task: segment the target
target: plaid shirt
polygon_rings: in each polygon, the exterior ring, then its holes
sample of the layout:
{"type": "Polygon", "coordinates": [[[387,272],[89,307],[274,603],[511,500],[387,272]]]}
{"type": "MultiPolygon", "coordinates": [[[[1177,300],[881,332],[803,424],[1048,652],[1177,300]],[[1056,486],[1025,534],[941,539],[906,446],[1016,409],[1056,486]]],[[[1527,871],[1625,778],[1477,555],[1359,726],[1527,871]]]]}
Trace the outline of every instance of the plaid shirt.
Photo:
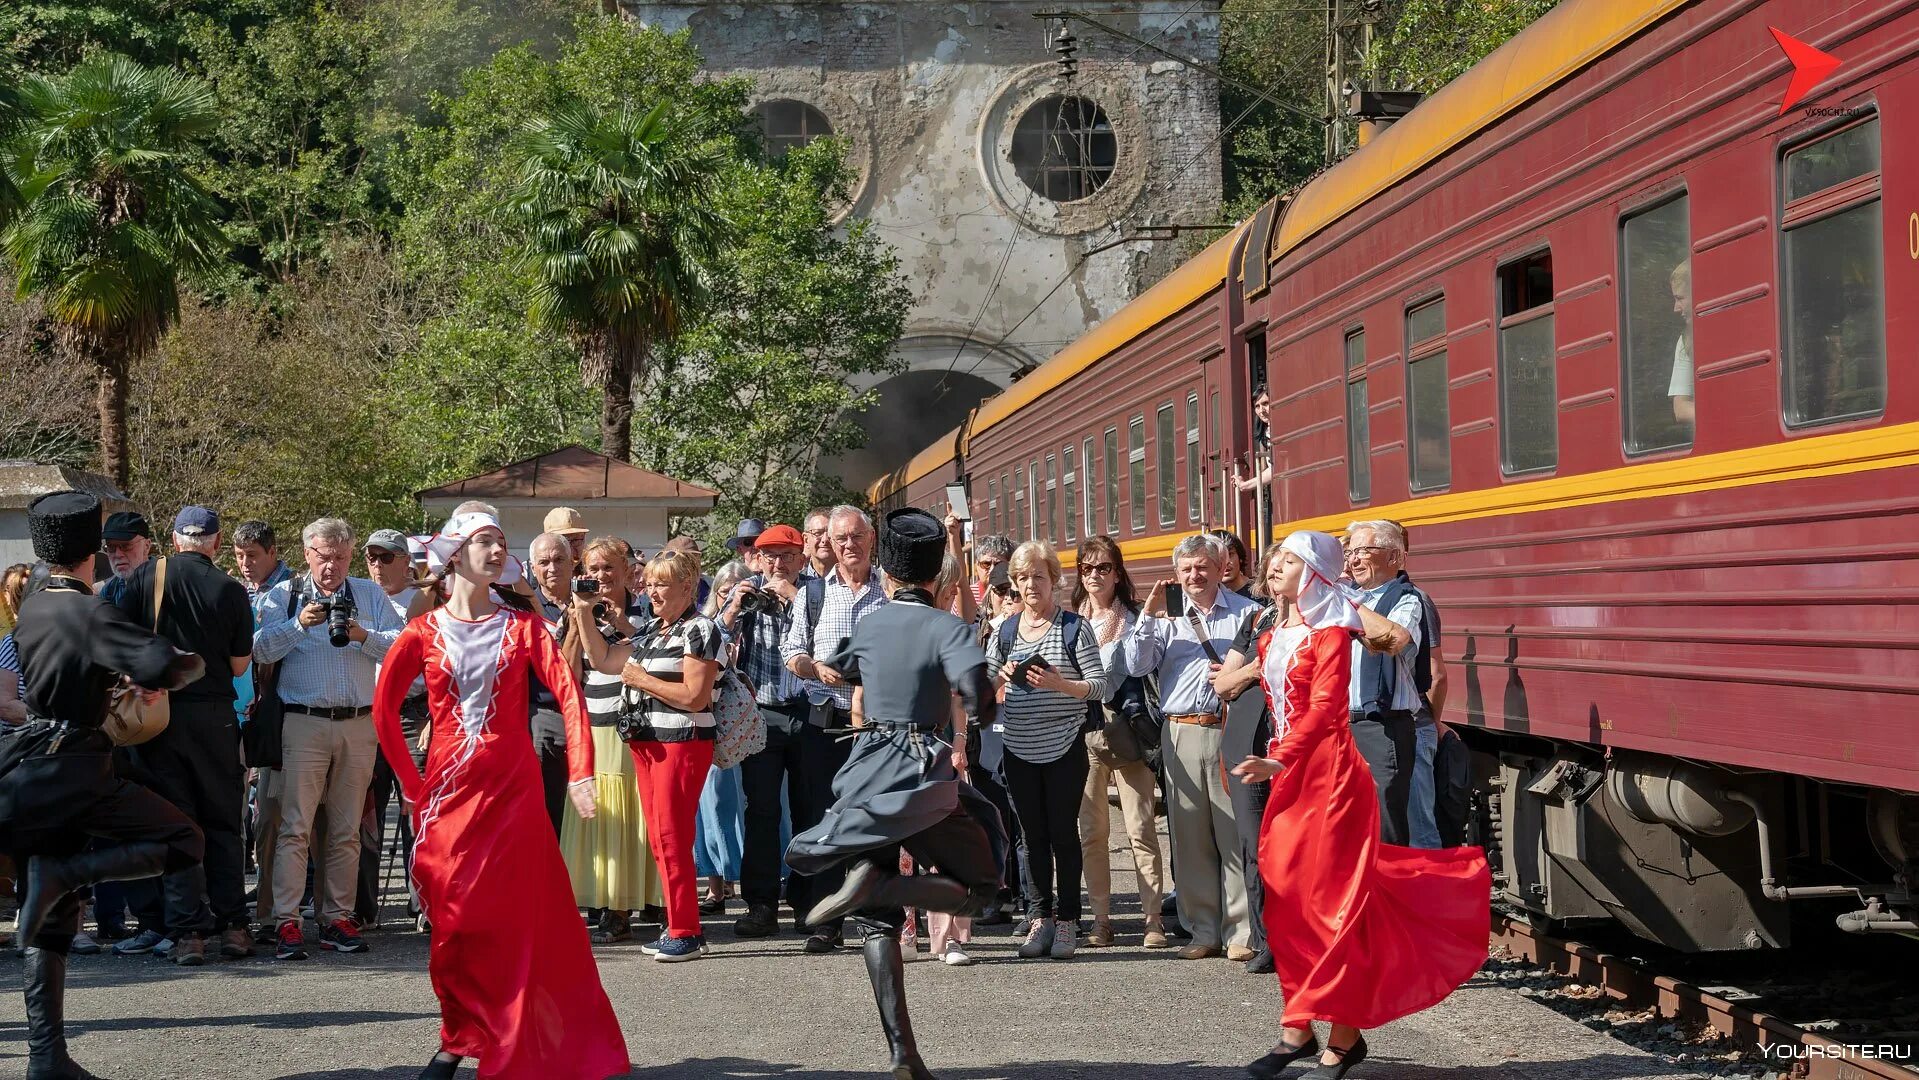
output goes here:
{"type": "MultiPolygon", "coordinates": [[[[782,659],[806,654],[819,663],[832,656],[852,634],[859,620],[886,601],[880,573],[875,567],[857,594],[836,571],[825,578],[824,600],[816,627],[810,629],[807,611],[808,596],[803,587],[790,607],[791,625],[781,647],[782,659]]],[[[842,711],[851,712],[852,687],[847,685],[832,687],[810,680],[804,682],[806,694],[812,702],[832,701],[842,711]]]]}
{"type": "MultiPolygon", "coordinates": [[[[793,605],[775,617],[759,613],[741,613],[732,631],[725,631],[729,640],[737,642],[739,649],[739,667],[755,688],[756,700],[763,705],[782,705],[806,697],[806,685],[784,666],[782,645],[793,623],[793,605]]],[[[764,575],[755,575],[745,580],[756,586],[763,586],[764,575]]]]}

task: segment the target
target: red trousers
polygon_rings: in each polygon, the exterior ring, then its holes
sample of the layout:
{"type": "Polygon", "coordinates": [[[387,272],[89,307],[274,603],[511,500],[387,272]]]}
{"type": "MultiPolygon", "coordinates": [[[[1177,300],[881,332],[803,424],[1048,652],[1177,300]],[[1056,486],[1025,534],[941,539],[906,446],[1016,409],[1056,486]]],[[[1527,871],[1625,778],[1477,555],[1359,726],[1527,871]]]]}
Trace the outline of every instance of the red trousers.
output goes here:
{"type": "Polygon", "coordinates": [[[638,793],[651,847],[664,884],[667,937],[693,938],[702,934],[697,895],[698,874],[693,860],[698,805],[713,759],[714,741],[697,739],[682,742],[633,742],[628,744],[635,760],[638,793]]]}

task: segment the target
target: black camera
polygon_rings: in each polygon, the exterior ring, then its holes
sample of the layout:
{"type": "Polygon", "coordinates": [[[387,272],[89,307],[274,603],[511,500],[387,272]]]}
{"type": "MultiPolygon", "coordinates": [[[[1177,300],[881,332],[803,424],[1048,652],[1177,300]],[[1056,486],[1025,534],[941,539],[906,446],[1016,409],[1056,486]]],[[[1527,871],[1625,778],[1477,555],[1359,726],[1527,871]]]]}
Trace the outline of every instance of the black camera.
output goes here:
{"type": "Polygon", "coordinates": [[[599,579],[589,576],[577,576],[572,579],[572,591],[574,595],[583,596],[599,595],[601,587],[599,579]]]}
{"type": "Polygon", "coordinates": [[[771,617],[777,617],[785,611],[786,605],[775,593],[762,589],[752,589],[743,591],[740,601],[740,610],[742,614],[765,615],[771,617]]]}
{"type": "Polygon", "coordinates": [[[355,606],[348,588],[344,585],[329,597],[316,597],[312,602],[325,611],[330,645],[341,649],[350,643],[349,626],[355,614],[355,606]]]}

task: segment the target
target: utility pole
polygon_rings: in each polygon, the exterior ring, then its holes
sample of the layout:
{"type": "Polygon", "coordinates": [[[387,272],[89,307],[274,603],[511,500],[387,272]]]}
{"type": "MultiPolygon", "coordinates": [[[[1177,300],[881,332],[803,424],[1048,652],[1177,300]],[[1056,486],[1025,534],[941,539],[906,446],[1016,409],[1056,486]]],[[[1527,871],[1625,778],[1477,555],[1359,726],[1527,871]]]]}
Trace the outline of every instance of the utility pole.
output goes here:
{"type": "Polygon", "coordinates": [[[1326,0],[1326,135],[1324,153],[1326,163],[1335,163],[1346,149],[1349,132],[1354,130],[1355,121],[1347,113],[1349,86],[1369,88],[1372,81],[1370,66],[1375,27],[1382,15],[1382,0],[1326,0]]]}

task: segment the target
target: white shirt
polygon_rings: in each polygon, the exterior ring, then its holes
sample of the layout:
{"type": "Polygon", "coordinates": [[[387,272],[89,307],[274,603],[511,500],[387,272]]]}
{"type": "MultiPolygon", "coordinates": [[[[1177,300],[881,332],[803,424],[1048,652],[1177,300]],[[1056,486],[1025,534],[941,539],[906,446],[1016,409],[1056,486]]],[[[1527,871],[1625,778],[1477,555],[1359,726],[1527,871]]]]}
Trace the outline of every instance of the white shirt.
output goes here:
{"type": "Polygon", "coordinates": [[[1694,364],[1689,345],[1689,335],[1683,334],[1676,338],[1672,370],[1668,391],[1668,397],[1689,396],[1694,396],[1694,364]]]}
{"type": "MultiPolygon", "coordinates": [[[[1391,708],[1413,713],[1421,707],[1413,667],[1421,642],[1423,608],[1417,592],[1407,591],[1389,613],[1382,613],[1391,621],[1406,629],[1411,637],[1410,645],[1391,658],[1397,666],[1394,697],[1391,708]]],[[[1356,637],[1351,647],[1351,675],[1349,681],[1349,705],[1351,710],[1359,710],[1362,701],[1361,672],[1366,650],[1362,642],[1356,637]]],[[[1364,592],[1364,599],[1369,608],[1393,582],[1390,578],[1386,583],[1364,592]]]]}

